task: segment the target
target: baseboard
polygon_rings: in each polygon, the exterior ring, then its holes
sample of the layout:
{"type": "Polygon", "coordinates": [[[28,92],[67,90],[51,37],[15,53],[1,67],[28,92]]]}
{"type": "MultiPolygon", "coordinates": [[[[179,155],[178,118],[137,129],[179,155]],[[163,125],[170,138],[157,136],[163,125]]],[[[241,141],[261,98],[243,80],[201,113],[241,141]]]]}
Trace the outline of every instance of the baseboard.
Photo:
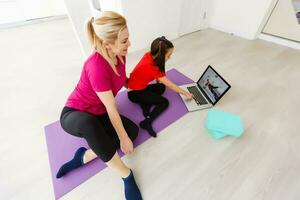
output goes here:
{"type": "Polygon", "coordinates": [[[260,39],[264,40],[278,44],[292,48],[300,50],[300,42],[294,41],[293,41],[286,39],[270,35],[262,33],[257,37],[260,39]]]}
{"type": "Polygon", "coordinates": [[[67,15],[59,15],[55,16],[51,16],[42,18],[40,18],[29,20],[16,22],[3,24],[0,24],[0,29],[4,29],[17,27],[21,26],[34,24],[44,22],[60,19],[64,19],[67,18],[67,15]]]}

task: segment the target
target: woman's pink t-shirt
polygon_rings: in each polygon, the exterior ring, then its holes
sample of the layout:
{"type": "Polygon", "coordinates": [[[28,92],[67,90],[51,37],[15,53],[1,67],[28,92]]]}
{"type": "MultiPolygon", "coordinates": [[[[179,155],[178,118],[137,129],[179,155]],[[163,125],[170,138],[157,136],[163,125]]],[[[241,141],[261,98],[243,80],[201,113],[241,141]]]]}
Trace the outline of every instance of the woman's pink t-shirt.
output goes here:
{"type": "MultiPolygon", "coordinates": [[[[93,114],[98,115],[106,113],[106,108],[97,95],[96,92],[102,92],[111,90],[115,97],[118,92],[125,84],[127,79],[125,69],[125,63],[122,63],[118,58],[118,63],[116,67],[119,74],[119,76],[115,73],[109,63],[98,53],[94,52],[87,60],[84,65],[79,82],[69,97],[65,105],[68,107],[87,112],[93,114]]],[[[123,61],[125,62],[125,57],[123,57],[123,61]]]]}

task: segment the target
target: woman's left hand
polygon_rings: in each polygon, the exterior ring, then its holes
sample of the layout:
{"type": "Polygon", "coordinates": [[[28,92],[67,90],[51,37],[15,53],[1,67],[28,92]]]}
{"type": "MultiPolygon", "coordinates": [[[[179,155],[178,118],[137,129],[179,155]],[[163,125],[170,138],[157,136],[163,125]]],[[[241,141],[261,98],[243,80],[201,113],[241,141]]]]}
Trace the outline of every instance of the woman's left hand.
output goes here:
{"type": "Polygon", "coordinates": [[[120,141],[120,147],[123,153],[125,154],[129,154],[133,153],[134,150],[132,141],[131,140],[129,137],[123,137],[125,138],[121,138],[120,141]]]}

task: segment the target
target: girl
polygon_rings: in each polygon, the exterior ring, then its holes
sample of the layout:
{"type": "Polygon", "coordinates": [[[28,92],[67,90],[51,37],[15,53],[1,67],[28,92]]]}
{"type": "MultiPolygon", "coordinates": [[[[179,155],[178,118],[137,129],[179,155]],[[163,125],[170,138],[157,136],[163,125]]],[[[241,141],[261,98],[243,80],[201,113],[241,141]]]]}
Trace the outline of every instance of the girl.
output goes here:
{"type": "Polygon", "coordinates": [[[167,109],[169,103],[167,99],[161,95],[165,92],[165,87],[167,87],[174,91],[183,95],[189,100],[193,98],[192,94],[182,89],[175,84],[166,77],[165,72],[165,64],[167,60],[169,60],[173,52],[174,48],[173,44],[163,36],[154,40],[151,45],[151,51],[146,53],[134,69],[130,75],[128,82],[128,98],[133,102],[139,104],[142,109],[145,119],[139,123],[141,128],[146,129],[151,136],[156,137],[156,133],[152,127],[152,123],[163,111],[167,109]],[[152,84],[148,84],[155,79],[156,83],[152,84]],[[153,111],[150,110],[151,106],[154,106],[153,111]]]}
{"type": "Polygon", "coordinates": [[[142,200],[142,196],[136,183],[132,172],[123,162],[116,151],[120,147],[125,154],[129,154],[133,152],[133,146],[132,141],[137,137],[138,131],[138,126],[129,119],[119,114],[115,103],[115,95],[126,83],[125,65],[127,50],[130,45],[128,31],[126,21],[122,16],[114,12],[107,11],[102,13],[102,17],[95,19],[93,18],[87,22],[87,34],[94,51],[84,64],[80,79],[76,87],[69,97],[62,111],[60,119],[61,125],[64,130],[71,135],[84,138],[91,149],[87,150],[86,148],[82,147],[77,150],[73,159],[63,165],[57,173],[57,178],[60,178],[70,171],[81,166],[97,157],[98,157],[123,178],[125,191],[125,196],[127,200],[142,200]]]}

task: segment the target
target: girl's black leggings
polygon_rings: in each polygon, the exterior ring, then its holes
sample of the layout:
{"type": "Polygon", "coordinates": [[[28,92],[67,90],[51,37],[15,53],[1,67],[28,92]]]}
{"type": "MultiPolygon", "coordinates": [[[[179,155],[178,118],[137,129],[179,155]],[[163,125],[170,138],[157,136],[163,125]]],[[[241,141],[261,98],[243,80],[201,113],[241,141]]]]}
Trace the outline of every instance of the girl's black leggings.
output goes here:
{"type": "MultiPolygon", "coordinates": [[[[96,115],[74,109],[68,107],[64,107],[61,114],[60,121],[62,128],[68,133],[74,136],[80,137],[85,139],[90,147],[103,162],[108,162],[114,155],[117,149],[120,148],[120,142],[117,134],[109,118],[108,114],[96,115]]],[[[133,141],[137,137],[139,129],[137,125],[126,117],[121,116],[122,123],[129,137],[133,141]]]]}
{"type": "Polygon", "coordinates": [[[133,90],[128,92],[128,97],[131,101],[140,105],[143,111],[144,116],[146,117],[148,116],[151,120],[152,121],[160,115],[163,111],[167,109],[169,103],[168,99],[162,96],[165,90],[165,86],[160,83],[156,83],[158,84],[152,84],[148,85],[148,87],[142,90],[133,90]],[[154,107],[152,111],[150,111],[151,106],[153,106],[154,104],[154,107]]]}

